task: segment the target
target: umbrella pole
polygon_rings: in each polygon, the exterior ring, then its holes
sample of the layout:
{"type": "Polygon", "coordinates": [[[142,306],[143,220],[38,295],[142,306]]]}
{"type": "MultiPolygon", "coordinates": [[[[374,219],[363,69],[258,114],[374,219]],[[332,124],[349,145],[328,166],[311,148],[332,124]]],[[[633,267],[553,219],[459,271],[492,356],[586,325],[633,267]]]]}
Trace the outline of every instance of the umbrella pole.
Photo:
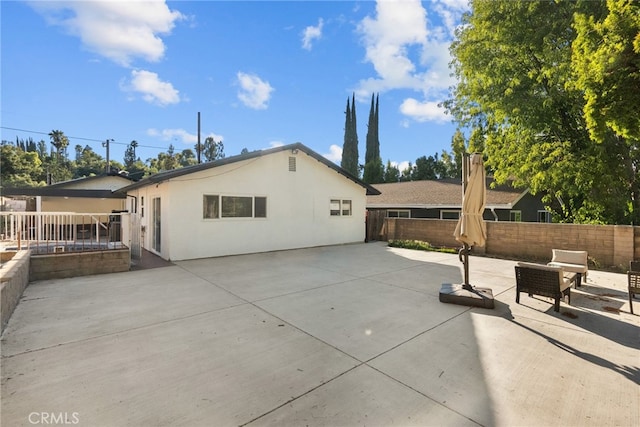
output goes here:
{"type": "Polygon", "coordinates": [[[465,243],[463,247],[459,252],[459,258],[461,263],[463,263],[464,269],[464,277],[463,288],[469,290],[473,290],[473,288],[469,282],[469,255],[470,249],[469,245],[465,243]]]}
{"type": "MultiPolygon", "coordinates": [[[[460,261],[464,264],[464,277],[463,288],[469,290],[473,290],[469,282],[469,256],[470,248],[468,244],[464,243],[461,251],[464,257],[460,257],[460,261]]],[[[465,152],[463,156],[462,185],[462,198],[464,204],[465,193],[467,188],[469,175],[471,166],[471,159],[470,154],[465,152]]]]}

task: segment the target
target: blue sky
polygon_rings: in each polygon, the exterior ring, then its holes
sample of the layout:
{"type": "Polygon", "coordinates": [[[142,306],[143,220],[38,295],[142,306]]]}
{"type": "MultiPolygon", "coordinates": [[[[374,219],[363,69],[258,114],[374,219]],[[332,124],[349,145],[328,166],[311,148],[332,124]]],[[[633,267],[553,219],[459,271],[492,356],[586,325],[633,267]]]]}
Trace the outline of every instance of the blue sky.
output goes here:
{"type": "Polygon", "coordinates": [[[201,112],[201,139],[211,136],[224,142],[226,156],[299,141],[339,164],[344,136],[346,99],[355,92],[360,156],[363,160],[371,95],[379,92],[379,133],[381,158],[403,166],[420,156],[448,150],[455,127],[437,104],[447,98],[454,79],[450,76],[448,48],[455,28],[468,6],[466,0],[400,1],[159,1],[110,1],[105,2],[87,1],[1,1],[1,139],[28,138],[49,140],[47,133],[57,128],[70,137],[70,156],[76,144],[89,145],[104,157],[106,153],[100,141],[112,139],[110,158],[121,162],[126,145],[133,139],[140,144],[136,154],[144,161],[173,145],[177,151],[194,147],[197,137],[197,113],[201,112]]]}

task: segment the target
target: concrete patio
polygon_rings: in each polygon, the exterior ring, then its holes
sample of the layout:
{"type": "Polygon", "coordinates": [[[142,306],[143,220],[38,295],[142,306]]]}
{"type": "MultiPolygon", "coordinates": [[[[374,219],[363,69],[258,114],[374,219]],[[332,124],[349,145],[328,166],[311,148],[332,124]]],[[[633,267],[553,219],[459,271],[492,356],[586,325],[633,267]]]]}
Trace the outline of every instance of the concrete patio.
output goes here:
{"type": "Polygon", "coordinates": [[[8,426],[43,424],[42,417],[85,426],[323,426],[391,426],[496,425],[567,426],[640,425],[640,316],[629,314],[625,275],[590,270],[587,283],[572,293],[572,306],[563,303],[556,314],[550,299],[521,295],[521,305],[515,303],[514,261],[470,257],[471,284],[492,288],[497,304],[493,310],[440,303],[438,297],[441,284],[461,282],[461,266],[457,256],[389,248],[381,242],[178,262],[172,266],[105,275],[30,283],[2,338],[1,425],[8,426]]]}

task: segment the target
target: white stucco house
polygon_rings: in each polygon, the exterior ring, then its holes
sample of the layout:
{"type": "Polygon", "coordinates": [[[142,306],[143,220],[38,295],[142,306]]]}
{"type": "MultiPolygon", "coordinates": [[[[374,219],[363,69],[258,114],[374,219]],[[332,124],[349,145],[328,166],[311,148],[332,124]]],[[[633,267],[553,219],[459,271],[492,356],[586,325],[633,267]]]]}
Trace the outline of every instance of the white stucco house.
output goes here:
{"type": "Polygon", "coordinates": [[[172,261],[358,242],[365,241],[366,196],[378,191],[302,144],[297,143],[266,150],[257,151],[153,175],[119,190],[127,195],[127,208],[140,222],[142,247],[172,261]]]}

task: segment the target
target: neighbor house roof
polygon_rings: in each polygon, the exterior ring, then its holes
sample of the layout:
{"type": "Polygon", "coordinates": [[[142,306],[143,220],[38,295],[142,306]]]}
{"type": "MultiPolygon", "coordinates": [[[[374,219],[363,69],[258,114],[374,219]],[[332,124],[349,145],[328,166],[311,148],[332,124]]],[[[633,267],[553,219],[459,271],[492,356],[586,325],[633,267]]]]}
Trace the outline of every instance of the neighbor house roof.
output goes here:
{"type": "MultiPolygon", "coordinates": [[[[377,184],[373,186],[382,194],[367,197],[367,208],[461,208],[462,202],[462,191],[461,180],[446,179],[444,180],[427,180],[377,184]]],[[[487,177],[486,208],[494,208],[511,209],[529,190],[515,189],[508,185],[504,185],[490,188],[493,179],[487,177]]]]}
{"type": "Polygon", "coordinates": [[[242,161],[260,157],[284,151],[293,151],[298,150],[303,152],[348,179],[356,183],[366,189],[366,195],[372,195],[379,194],[379,191],[371,185],[365,183],[334,163],[307,147],[301,143],[296,143],[265,150],[260,150],[216,160],[214,161],[157,173],[118,190],[118,192],[125,192],[146,186],[155,184],[185,175],[218,167],[242,161]]]}
{"type": "Polygon", "coordinates": [[[90,190],[116,190],[132,183],[134,180],[125,175],[111,173],[109,174],[105,174],[86,177],[77,178],[52,184],[46,187],[47,188],[85,189],[90,190]]]}
{"type": "Polygon", "coordinates": [[[20,196],[33,197],[37,196],[50,197],[68,197],[91,198],[123,198],[127,196],[113,191],[124,186],[133,181],[129,178],[121,175],[109,174],[111,175],[100,175],[80,178],[64,181],[46,186],[36,187],[23,187],[19,188],[1,187],[0,192],[3,196],[20,196]]]}

